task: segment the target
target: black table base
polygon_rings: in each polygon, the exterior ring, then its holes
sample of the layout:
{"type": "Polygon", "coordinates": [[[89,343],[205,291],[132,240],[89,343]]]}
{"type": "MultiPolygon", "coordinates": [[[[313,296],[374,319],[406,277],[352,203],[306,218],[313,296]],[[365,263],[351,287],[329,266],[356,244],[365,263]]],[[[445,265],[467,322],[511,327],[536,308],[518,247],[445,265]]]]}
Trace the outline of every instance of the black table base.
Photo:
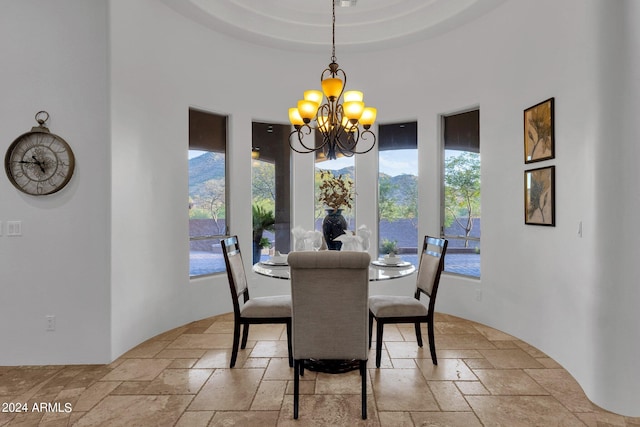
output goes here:
{"type": "Polygon", "coordinates": [[[359,369],[359,360],[324,360],[310,359],[305,361],[304,368],[311,371],[334,374],[344,373],[359,369]]]}

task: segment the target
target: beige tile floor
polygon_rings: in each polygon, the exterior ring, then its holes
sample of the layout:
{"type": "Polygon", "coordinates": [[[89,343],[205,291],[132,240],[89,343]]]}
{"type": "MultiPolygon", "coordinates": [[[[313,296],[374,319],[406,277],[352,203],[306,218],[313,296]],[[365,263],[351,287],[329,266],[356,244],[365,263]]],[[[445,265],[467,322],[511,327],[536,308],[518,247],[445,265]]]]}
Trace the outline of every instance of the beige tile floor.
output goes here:
{"type": "Polygon", "coordinates": [[[491,328],[448,315],[438,314],[436,318],[436,341],[439,363],[437,367],[432,364],[427,347],[419,349],[411,326],[386,327],[382,366],[376,370],[372,350],[368,372],[368,421],[360,420],[359,377],[357,371],[341,375],[319,374],[307,371],[301,384],[300,419],[292,420],[292,369],[288,366],[284,327],[277,325],[252,326],[247,349],[240,351],[236,368],[228,369],[232,336],[232,316],[228,314],[204,319],[166,332],[136,347],[109,365],[0,367],[0,401],[2,409],[14,412],[0,412],[0,426],[238,426],[242,427],[291,426],[526,426],[640,426],[640,418],[628,418],[601,410],[590,402],[574,379],[557,363],[535,348],[513,337],[491,328]],[[26,403],[28,412],[18,413],[9,403],[26,403]]]}

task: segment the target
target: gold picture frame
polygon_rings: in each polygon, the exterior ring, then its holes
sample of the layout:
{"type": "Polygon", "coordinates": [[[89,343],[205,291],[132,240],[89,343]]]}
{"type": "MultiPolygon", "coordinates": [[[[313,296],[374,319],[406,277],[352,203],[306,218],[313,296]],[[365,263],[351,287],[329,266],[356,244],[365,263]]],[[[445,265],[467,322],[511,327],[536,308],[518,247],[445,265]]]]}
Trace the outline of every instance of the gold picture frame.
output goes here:
{"type": "Polygon", "coordinates": [[[555,166],[550,166],[535,169],[527,170],[524,173],[525,224],[534,225],[551,226],[555,226],[555,166]]]}
{"type": "Polygon", "coordinates": [[[554,115],[554,98],[552,97],[533,106],[524,110],[524,151],[526,164],[555,158],[554,115]]]}

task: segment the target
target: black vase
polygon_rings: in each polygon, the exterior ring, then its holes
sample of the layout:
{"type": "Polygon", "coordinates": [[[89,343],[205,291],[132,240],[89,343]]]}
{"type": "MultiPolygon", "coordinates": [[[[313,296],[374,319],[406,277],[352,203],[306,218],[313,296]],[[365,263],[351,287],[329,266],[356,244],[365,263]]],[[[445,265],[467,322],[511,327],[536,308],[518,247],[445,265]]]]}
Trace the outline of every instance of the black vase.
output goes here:
{"type": "Polygon", "coordinates": [[[324,219],[322,225],[322,230],[327,246],[329,250],[340,250],[343,242],[333,240],[344,233],[348,226],[346,219],[342,216],[342,209],[332,210],[334,209],[326,209],[327,214],[324,219]]]}

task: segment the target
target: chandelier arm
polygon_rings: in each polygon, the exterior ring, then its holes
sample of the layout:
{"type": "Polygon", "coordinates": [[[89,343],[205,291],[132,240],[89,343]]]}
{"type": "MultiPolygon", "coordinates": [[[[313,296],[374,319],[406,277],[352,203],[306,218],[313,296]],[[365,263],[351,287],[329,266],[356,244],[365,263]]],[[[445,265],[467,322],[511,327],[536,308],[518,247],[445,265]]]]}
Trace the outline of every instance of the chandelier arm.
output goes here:
{"type": "Polygon", "coordinates": [[[305,124],[296,129],[290,133],[289,138],[289,145],[292,150],[299,153],[304,154],[310,153],[318,150],[313,148],[308,147],[303,141],[304,136],[311,134],[312,129],[310,125],[305,124]],[[294,145],[292,142],[292,136],[296,133],[298,141],[305,150],[300,150],[294,147],[294,145]]]}
{"type": "Polygon", "coordinates": [[[353,148],[349,150],[354,154],[363,154],[367,153],[371,151],[375,145],[377,140],[376,136],[370,129],[366,129],[360,132],[359,133],[359,138],[356,139],[353,148]],[[373,139],[370,146],[365,150],[359,151],[355,149],[359,142],[368,140],[369,134],[373,139]]]}

